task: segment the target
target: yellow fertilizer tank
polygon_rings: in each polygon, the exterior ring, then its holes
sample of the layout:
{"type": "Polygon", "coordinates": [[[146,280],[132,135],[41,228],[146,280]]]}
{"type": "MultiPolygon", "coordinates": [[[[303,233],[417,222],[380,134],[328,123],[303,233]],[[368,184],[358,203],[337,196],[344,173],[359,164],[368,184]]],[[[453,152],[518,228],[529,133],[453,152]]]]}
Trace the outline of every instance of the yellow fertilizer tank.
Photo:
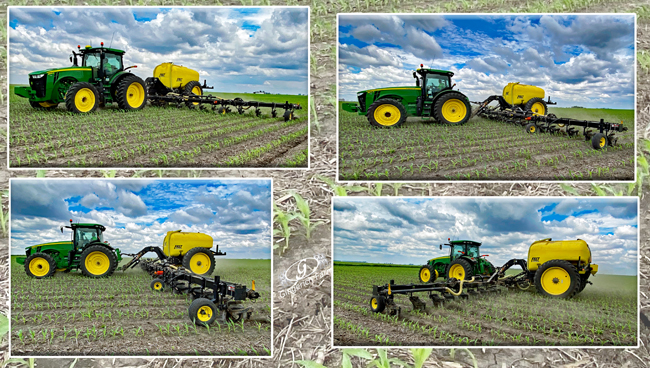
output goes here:
{"type": "Polygon", "coordinates": [[[509,105],[519,106],[525,110],[541,115],[546,115],[547,111],[547,106],[544,100],[545,95],[545,91],[541,88],[535,86],[522,84],[517,82],[513,83],[509,83],[504,87],[502,96],[509,105]]]}
{"type": "Polygon", "coordinates": [[[206,275],[211,274],[215,266],[214,252],[210,249],[213,245],[213,238],[207,234],[199,233],[183,232],[179,230],[167,232],[163,244],[163,253],[169,257],[175,257],[181,259],[183,267],[199,275],[206,275]]]}
{"type": "Polygon", "coordinates": [[[175,65],[170,62],[166,63],[163,63],[157,66],[154,70],[154,77],[159,79],[165,87],[172,89],[182,88],[190,82],[194,81],[198,83],[199,81],[199,73],[196,71],[180,65],[175,65]]]}

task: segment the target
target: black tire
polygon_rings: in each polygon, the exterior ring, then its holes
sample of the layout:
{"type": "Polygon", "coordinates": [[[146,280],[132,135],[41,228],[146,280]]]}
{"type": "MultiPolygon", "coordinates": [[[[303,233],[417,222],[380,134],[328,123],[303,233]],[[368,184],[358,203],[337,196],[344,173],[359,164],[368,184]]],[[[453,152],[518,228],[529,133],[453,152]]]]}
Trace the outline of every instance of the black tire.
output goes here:
{"type": "Polygon", "coordinates": [[[448,265],[447,269],[446,274],[448,281],[451,277],[460,280],[462,279],[454,275],[450,275],[452,268],[456,265],[460,265],[463,269],[465,274],[464,279],[467,280],[471,279],[473,275],[473,268],[470,262],[465,259],[461,258],[457,258],[448,265]]]}
{"type": "Polygon", "coordinates": [[[40,252],[36,252],[27,257],[25,261],[24,268],[27,275],[34,278],[38,279],[45,278],[53,276],[56,271],[56,264],[53,257],[46,253],[40,252]],[[43,270],[44,273],[40,273],[34,274],[30,269],[30,263],[33,261],[40,263],[33,266],[39,270],[43,270]],[[41,263],[43,261],[47,262],[47,266],[41,263]],[[45,267],[49,267],[49,269],[44,270],[45,267]]]}
{"type": "Polygon", "coordinates": [[[444,124],[457,125],[465,124],[470,118],[472,114],[471,106],[466,96],[460,92],[452,91],[444,94],[435,101],[434,105],[434,116],[437,122],[444,124]],[[458,108],[458,113],[462,114],[459,103],[464,105],[465,109],[464,117],[457,121],[447,119],[443,114],[443,106],[448,102],[455,102],[455,106],[451,107],[455,113],[458,108]]]}
{"type": "MultiPolygon", "coordinates": [[[[184,90],[184,95],[189,96],[193,96],[198,95],[197,94],[193,92],[193,89],[197,87],[200,91],[199,95],[197,96],[202,96],[203,94],[202,87],[201,89],[201,84],[197,81],[191,81],[185,85],[184,90]]],[[[199,104],[195,102],[191,102],[187,101],[186,104],[189,107],[193,107],[199,104]]]]}
{"type": "Polygon", "coordinates": [[[548,111],[547,105],[545,101],[541,98],[532,98],[526,103],[524,107],[525,111],[529,111],[535,113],[533,114],[542,115],[546,115],[548,111]],[[536,103],[540,103],[543,107],[543,111],[541,113],[536,107],[536,111],[533,111],[533,107],[536,103]]]}
{"type": "Polygon", "coordinates": [[[292,120],[294,120],[293,111],[289,110],[285,110],[284,115],[283,113],[283,118],[285,122],[292,120]]]}
{"type": "Polygon", "coordinates": [[[164,283],[162,279],[159,279],[157,278],[153,280],[152,281],[150,285],[150,286],[153,292],[154,291],[160,292],[164,291],[164,283]]]}
{"type": "Polygon", "coordinates": [[[485,259],[484,260],[487,264],[487,268],[486,272],[488,272],[483,274],[486,275],[491,276],[496,271],[496,267],[490,262],[485,259]]]}
{"type": "Polygon", "coordinates": [[[528,123],[525,127],[525,131],[530,134],[533,134],[537,132],[537,127],[535,123],[528,123]]]}
{"type": "Polygon", "coordinates": [[[580,275],[580,285],[579,289],[577,293],[578,293],[582,292],[585,288],[587,284],[587,282],[591,274],[589,273],[591,272],[587,272],[584,274],[580,275]]]}
{"type": "Polygon", "coordinates": [[[111,276],[117,267],[117,258],[114,251],[103,245],[92,245],[86,247],[81,254],[79,266],[84,276],[95,278],[106,277],[111,276]],[[93,268],[96,267],[101,269],[105,265],[100,262],[106,261],[99,255],[92,254],[96,252],[104,254],[107,258],[106,270],[104,272],[98,271],[93,268]],[[100,257],[99,259],[95,260],[88,259],[88,265],[86,261],[90,255],[100,257]],[[94,263],[93,267],[87,268],[94,263]]]}
{"type": "Polygon", "coordinates": [[[118,83],[115,95],[119,108],[126,111],[139,110],[145,107],[148,98],[146,86],[145,82],[137,76],[132,74],[129,74],[122,78],[118,83]],[[130,92],[129,88],[133,88],[130,92]]]}
{"type": "Polygon", "coordinates": [[[217,317],[218,310],[215,304],[211,300],[204,298],[196,298],[190,305],[188,309],[189,318],[197,325],[202,326],[207,326],[214,322],[217,317]]]}
{"type": "Polygon", "coordinates": [[[429,265],[425,265],[421,267],[421,268],[418,275],[419,277],[420,282],[425,283],[434,283],[437,278],[437,273],[435,269],[431,266],[429,265]],[[422,274],[424,270],[428,271],[429,278],[422,274]]]}
{"type": "Polygon", "coordinates": [[[608,139],[606,135],[602,133],[597,133],[592,136],[591,141],[592,147],[597,150],[603,149],[604,148],[609,144],[608,139]]]}
{"type": "Polygon", "coordinates": [[[189,250],[183,257],[182,263],[183,267],[192,272],[199,275],[203,275],[208,276],[212,274],[215,268],[215,259],[213,253],[210,249],[206,248],[197,247],[189,250]],[[201,261],[193,261],[194,256],[205,259],[207,256],[210,260],[210,264],[207,271],[199,273],[197,267],[203,268],[203,265],[201,261]]]}
{"type": "Polygon", "coordinates": [[[398,127],[404,123],[407,118],[407,114],[406,110],[401,102],[394,99],[386,98],[380,98],[380,99],[372,103],[368,109],[367,113],[367,117],[370,124],[376,127],[385,128],[398,127]],[[382,110],[378,111],[376,116],[375,114],[376,110],[382,106],[382,110]],[[389,111],[380,112],[385,110],[384,107],[389,111]],[[393,114],[399,114],[396,116],[393,114]],[[381,120],[377,120],[378,117],[381,120]],[[387,107],[392,106],[393,108],[387,107]]]}
{"type": "Polygon", "coordinates": [[[370,307],[372,312],[376,313],[380,313],[384,311],[386,304],[385,298],[382,296],[378,296],[376,297],[372,297],[370,300],[370,307]]]}
{"type": "Polygon", "coordinates": [[[217,109],[217,113],[221,115],[225,115],[228,112],[226,108],[225,107],[221,107],[217,109]]]}
{"type": "Polygon", "coordinates": [[[581,285],[580,275],[578,273],[577,269],[570,262],[563,260],[552,260],[546,262],[539,267],[535,274],[534,282],[537,289],[540,294],[550,297],[567,299],[572,297],[579,292],[581,285]],[[546,271],[552,268],[560,268],[567,272],[564,279],[560,279],[556,277],[550,281],[554,284],[569,282],[569,287],[562,294],[551,293],[546,290],[545,291],[543,278],[546,271]]]}
{"type": "Polygon", "coordinates": [[[33,101],[29,101],[30,104],[32,108],[39,110],[51,110],[55,109],[58,105],[59,104],[55,104],[51,106],[43,106],[42,103],[50,104],[52,102],[47,101],[41,102],[33,101]]]}
{"type": "Polygon", "coordinates": [[[65,98],[66,109],[71,112],[76,113],[90,113],[96,110],[100,103],[100,97],[98,91],[92,84],[85,82],[77,82],[70,87],[66,93],[65,98]],[[79,98],[81,99],[78,105],[75,101],[78,93],[82,93],[86,95],[87,93],[86,89],[90,90],[94,96],[94,101],[85,96],[79,98]]]}

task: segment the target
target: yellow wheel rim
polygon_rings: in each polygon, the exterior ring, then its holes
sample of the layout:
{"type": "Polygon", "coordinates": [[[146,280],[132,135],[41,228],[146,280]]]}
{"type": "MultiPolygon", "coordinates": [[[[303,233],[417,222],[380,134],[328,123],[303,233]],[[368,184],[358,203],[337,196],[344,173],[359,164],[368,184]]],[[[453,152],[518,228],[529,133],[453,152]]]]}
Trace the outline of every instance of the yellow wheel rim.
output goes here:
{"type": "Polygon", "coordinates": [[[534,125],[530,127],[529,130],[530,133],[534,133],[536,130],[536,125],[535,127],[534,125]]]}
{"type": "Polygon", "coordinates": [[[198,320],[202,322],[206,322],[210,320],[212,317],[213,313],[212,309],[208,306],[203,306],[202,308],[201,306],[197,312],[197,316],[198,320]]]}
{"type": "Polygon", "coordinates": [[[431,276],[430,272],[427,268],[423,268],[420,272],[420,277],[423,282],[427,282],[429,281],[431,276]]]}
{"type": "Polygon", "coordinates": [[[50,107],[58,105],[58,104],[47,101],[43,101],[45,102],[40,102],[39,105],[43,107],[50,107]]]}
{"type": "Polygon", "coordinates": [[[546,113],[544,105],[540,102],[537,102],[532,105],[531,110],[535,115],[546,115],[546,113]]]}
{"type": "MultiPolygon", "coordinates": [[[[198,86],[196,86],[192,88],[191,93],[193,93],[195,95],[202,95],[202,91],[200,87],[198,86]]],[[[195,105],[196,105],[200,104],[197,102],[192,103],[195,105]]]]}
{"type": "Polygon", "coordinates": [[[86,269],[90,274],[97,275],[103,275],[109,270],[110,266],[110,262],[109,258],[105,253],[98,251],[94,251],[87,256],[85,260],[85,265],[86,269]]]}
{"type": "Polygon", "coordinates": [[[76,92],[75,99],[75,107],[81,112],[87,112],[91,110],[95,105],[95,96],[92,90],[88,88],[83,88],[76,92]]]}
{"type": "Polygon", "coordinates": [[[376,298],[372,298],[371,301],[371,305],[373,309],[377,309],[378,305],[377,299],[376,298]]]}
{"type": "Polygon", "coordinates": [[[459,280],[464,280],[465,278],[465,270],[461,265],[457,264],[456,264],[451,267],[450,272],[450,276],[459,280]]]}
{"type": "Polygon", "coordinates": [[[380,125],[385,126],[390,126],[394,125],[400,121],[401,115],[400,110],[396,106],[389,104],[384,104],[379,106],[375,109],[373,114],[374,118],[380,125]]]}
{"type": "Polygon", "coordinates": [[[29,265],[29,269],[32,274],[37,277],[42,277],[46,275],[50,272],[50,265],[46,259],[40,257],[36,257],[30,261],[29,265]]]}
{"type": "Polygon", "coordinates": [[[571,284],[570,274],[564,269],[560,267],[552,267],[546,270],[545,270],[541,277],[541,283],[542,287],[548,294],[555,295],[560,295],[566,292],[569,288],[571,284]]]}
{"type": "Polygon", "coordinates": [[[160,282],[156,282],[154,285],[154,289],[157,290],[161,290],[162,288],[162,283],[160,282]]]}
{"type": "Polygon", "coordinates": [[[126,98],[127,102],[130,107],[135,108],[140,107],[144,101],[145,97],[144,87],[138,82],[132,82],[127,89],[127,94],[126,98]]]}
{"type": "Polygon", "coordinates": [[[209,271],[211,264],[212,260],[207,254],[203,253],[197,253],[191,257],[190,262],[190,270],[194,273],[201,275],[205,274],[209,271]]]}
{"type": "Polygon", "coordinates": [[[606,141],[605,137],[601,137],[599,143],[599,145],[601,148],[605,146],[606,145],[606,141]]]}
{"type": "Polygon", "coordinates": [[[442,106],[442,114],[444,118],[448,121],[452,123],[456,123],[462,121],[467,115],[467,109],[465,105],[461,100],[457,99],[450,99],[445,102],[442,106]]]}

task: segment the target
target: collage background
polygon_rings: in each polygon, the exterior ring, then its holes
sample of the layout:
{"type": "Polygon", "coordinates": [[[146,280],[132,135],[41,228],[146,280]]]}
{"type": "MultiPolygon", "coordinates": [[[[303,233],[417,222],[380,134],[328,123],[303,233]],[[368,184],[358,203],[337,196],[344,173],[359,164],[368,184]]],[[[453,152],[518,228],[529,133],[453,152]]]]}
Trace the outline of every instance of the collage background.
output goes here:
{"type": "MultiPolygon", "coordinates": [[[[650,73],[650,4],[648,0],[634,2],[614,0],[533,0],[526,2],[507,0],[422,1],[418,0],[339,0],[286,1],[264,0],[218,1],[49,1],[0,2],[0,19],[5,23],[7,5],[232,5],[311,5],[311,119],[310,170],[170,170],[137,172],[133,170],[105,171],[82,170],[8,171],[6,167],[6,137],[2,134],[0,154],[0,188],[3,211],[8,211],[8,182],[11,177],[157,177],[272,177],[274,181],[274,201],[282,210],[296,210],[290,191],[298,192],[311,203],[312,218],[326,221],[326,225],[319,227],[308,242],[301,236],[291,236],[288,249],[282,254],[274,253],[274,269],[276,293],[282,290],[278,277],[292,264],[301,259],[324,253],[330,258],[330,199],[335,194],[364,195],[363,187],[377,190],[376,186],[364,183],[340,188],[330,184],[336,177],[336,13],[341,12],[444,12],[448,13],[481,12],[637,12],[637,50],[638,54],[637,95],[638,180],[636,184],[554,184],[544,183],[454,184],[408,183],[382,186],[381,195],[472,196],[597,195],[602,192],[629,193],[640,196],[640,304],[642,312],[650,317],[650,263],[648,177],[647,161],[650,157],[650,73]]],[[[320,285],[299,290],[294,297],[274,298],[274,335],[275,356],[271,359],[226,359],[214,360],[206,358],[176,359],[139,358],[117,359],[36,359],[36,367],[161,367],[299,367],[295,360],[310,360],[328,367],[341,367],[342,351],[330,347],[331,321],[330,279],[326,277],[320,285]]],[[[639,349],[567,349],[547,348],[519,349],[472,349],[480,367],[650,367],[650,324],[641,323],[639,349]]],[[[7,314],[9,310],[8,287],[8,240],[5,232],[0,239],[0,313],[7,314]]],[[[452,360],[449,349],[435,349],[424,367],[473,367],[472,361],[467,354],[460,352],[452,360]]],[[[406,349],[389,348],[388,355],[412,363],[411,353],[406,349]]],[[[0,57],[0,88],[6,92],[6,51],[0,57]]],[[[0,123],[6,132],[7,97],[4,91],[0,103],[0,123]]],[[[0,346],[0,362],[8,360],[8,346],[6,336],[0,346]]],[[[6,45],[6,23],[2,25],[2,43],[6,45]]],[[[9,366],[27,366],[24,362],[9,366]]],[[[354,359],[353,364],[358,367],[360,361],[354,359]]],[[[376,356],[376,349],[367,349],[376,356]]]]}

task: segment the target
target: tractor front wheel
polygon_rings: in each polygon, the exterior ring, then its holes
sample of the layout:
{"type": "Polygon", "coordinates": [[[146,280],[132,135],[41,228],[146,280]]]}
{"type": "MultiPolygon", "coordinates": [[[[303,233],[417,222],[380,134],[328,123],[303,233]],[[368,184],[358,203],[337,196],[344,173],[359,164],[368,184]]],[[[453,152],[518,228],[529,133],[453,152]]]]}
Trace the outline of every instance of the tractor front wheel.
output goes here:
{"type": "Polygon", "coordinates": [[[382,296],[373,296],[370,301],[370,305],[372,312],[376,313],[380,313],[384,310],[386,305],[386,301],[384,297],[382,296]]]}
{"type": "Polygon", "coordinates": [[[86,276],[95,278],[111,276],[117,267],[117,261],[115,253],[110,249],[101,245],[94,245],[88,247],[82,252],[80,262],[80,268],[84,276],[86,276]]]}
{"type": "Polygon", "coordinates": [[[447,270],[447,279],[455,278],[458,280],[466,280],[470,279],[473,275],[472,266],[469,261],[459,258],[450,263],[447,270]]]}
{"type": "Polygon", "coordinates": [[[535,115],[539,115],[543,116],[546,115],[547,111],[547,106],[545,101],[541,98],[531,98],[525,105],[524,109],[531,112],[535,115]]]}
{"type": "Polygon", "coordinates": [[[198,275],[211,275],[214,270],[215,266],[215,261],[213,253],[210,249],[197,247],[189,250],[183,257],[182,263],[183,267],[198,275]]]}
{"type": "Polygon", "coordinates": [[[546,296],[557,298],[570,298],[579,292],[581,282],[580,277],[575,267],[567,261],[563,260],[552,260],[546,262],[539,267],[535,274],[534,282],[539,293],[546,296]]]}
{"type": "Polygon", "coordinates": [[[406,109],[404,107],[401,102],[394,99],[382,98],[372,103],[368,109],[367,116],[370,124],[377,127],[398,127],[406,121],[407,117],[406,109]]]}
{"type": "Polygon", "coordinates": [[[85,82],[79,82],[73,84],[68,90],[65,96],[65,101],[67,110],[74,113],[89,113],[95,111],[99,105],[100,97],[96,87],[89,83],[85,82]]]}
{"type": "Polygon", "coordinates": [[[121,79],[116,90],[116,97],[118,105],[120,109],[129,111],[142,109],[146,105],[147,99],[147,92],[145,88],[145,82],[140,78],[135,75],[127,75],[121,79]]]}
{"type": "Polygon", "coordinates": [[[461,125],[467,122],[471,116],[471,106],[466,96],[459,92],[449,92],[443,95],[435,102],[434,113],[434,117],[439,123],[455,125],[461,125]]]}
{"type": "Polygon", "coordinates": [[[433,283],[438,277],[439,276],[437,270],[435,270],[432,266],[428,265],[423,265],[425,266],[422,266],[419,272],[419,278],[421,282],[426,283],[433,283]]]}
{"type": "Polygon", "coordinates": [[[40,110],[51,110],[55,109],[58,105],[59,104],[47,101],[40,102],[34,101],[29,101],[30,105],[35,109],[40,110]]]}
{"type": "Polygon", "coordinates": [[[217,314],[218,309],[214,303],[210,300],[206,298],[198,298],[193,301],[188,309],[189,317],[196,325],[204,326],[208,326],[216,320],[217,314]]]}
{"type": "Polygon", "coordinates": [[[38,252],[30,255],[25,261],[24,268],[28,276],[38,279],[49,277],[55,273],[56,269],[56,264],[52,256],[46,253],[38,252]]]}

